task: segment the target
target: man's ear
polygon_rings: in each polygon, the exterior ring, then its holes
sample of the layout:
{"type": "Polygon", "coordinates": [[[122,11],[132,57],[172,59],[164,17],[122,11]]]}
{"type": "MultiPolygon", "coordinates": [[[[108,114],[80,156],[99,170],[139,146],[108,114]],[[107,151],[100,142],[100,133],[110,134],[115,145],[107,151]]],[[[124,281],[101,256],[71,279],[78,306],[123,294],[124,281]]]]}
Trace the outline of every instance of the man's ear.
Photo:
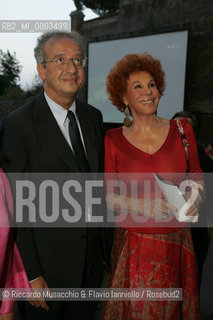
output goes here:
{"type": "Polygon", "coordinates": [[[39,75],[42,80],[45,80],[46,76],[45,75],[45,69],[44,65],[40,64],[37,64],[37,70],[39,75]]]}

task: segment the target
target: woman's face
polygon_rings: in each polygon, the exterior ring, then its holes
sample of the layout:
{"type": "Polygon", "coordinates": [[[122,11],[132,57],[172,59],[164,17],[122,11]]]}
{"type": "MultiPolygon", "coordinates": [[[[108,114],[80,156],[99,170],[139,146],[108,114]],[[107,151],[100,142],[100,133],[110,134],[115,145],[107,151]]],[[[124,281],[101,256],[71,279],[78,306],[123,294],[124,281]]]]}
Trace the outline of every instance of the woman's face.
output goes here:
{"type": "Polygon", "coordinates": [[[155,83],[153,76],[149,73],[145,71],[139,71],[130,75],[127,84],[126,92],[123,98],[124,105],[129,105],[133,116],[137,113],[147,115],[156,114],[157,109],[160,97],[160,95],[155,83]]]}

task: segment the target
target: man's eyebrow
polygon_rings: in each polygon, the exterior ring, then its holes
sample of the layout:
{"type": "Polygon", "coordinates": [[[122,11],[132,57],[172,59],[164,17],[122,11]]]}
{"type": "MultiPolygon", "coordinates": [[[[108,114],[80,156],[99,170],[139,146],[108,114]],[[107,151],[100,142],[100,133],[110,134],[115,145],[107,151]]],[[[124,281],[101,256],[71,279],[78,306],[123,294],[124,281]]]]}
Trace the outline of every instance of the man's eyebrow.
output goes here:
{"type": "Polygon", "coordinates": [[[59,53],[61,54],[56,54],[52,57],[54,58],[52,59],[64,56],[64,53],[59,53]]]}
{"type": "MultiPolygon", "coordinates": [[[[53,57],[53,59],[60,57],[62,57],[66,55],[63,53],[58,53],[60,54],[55,54],[53,57]]],[[[79,53],[74,56],[76,57],[82,57],[82,54],[79,53]]]]}

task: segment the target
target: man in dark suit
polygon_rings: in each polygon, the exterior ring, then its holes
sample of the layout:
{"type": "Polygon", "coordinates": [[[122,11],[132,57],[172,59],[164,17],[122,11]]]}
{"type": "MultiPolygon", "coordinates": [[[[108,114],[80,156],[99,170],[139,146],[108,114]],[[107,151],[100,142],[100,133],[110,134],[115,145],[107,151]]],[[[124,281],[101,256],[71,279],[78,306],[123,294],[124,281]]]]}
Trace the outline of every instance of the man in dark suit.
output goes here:
{"type": "MultiPolygon", "coordinates": [[[[1,147],[5,162],[4,169],[9,172],[47,172],[56,173],[103,172],[103,140],[102,117],[101,112],[91,106],[76,100],[76,95],[83,85],[85,60],[81,43],[78,34],[72,33],[55,32],[43,34],[39,39],[34,51],[39,75],[44,82],[44,92],[34,97],[22,107],[8,116],[2,123],[1,135],[2,141],[1,147]],[[77,133],[72,133],[70,126],[77,126],[77,133]],[[78,135],[77,147],[72,135],[78,135]],[[74,119],[69,117],[68,111],[74,115],[74,119]],[[81,150],[75,150],[81,145],[81,150]]],[[[99,287],[102,279],[102,235],[100,229],[83,228],[19,228],[17,240],[21,254],[32,288],[64,288],[99,287]]],[[[95,304],[91,302],[64,302],[58,301],[50,302],[44,301],[31,301],[31,305],[27,303],[26,319],[64,320],[69,319],[92,319],[95,304]]]]}

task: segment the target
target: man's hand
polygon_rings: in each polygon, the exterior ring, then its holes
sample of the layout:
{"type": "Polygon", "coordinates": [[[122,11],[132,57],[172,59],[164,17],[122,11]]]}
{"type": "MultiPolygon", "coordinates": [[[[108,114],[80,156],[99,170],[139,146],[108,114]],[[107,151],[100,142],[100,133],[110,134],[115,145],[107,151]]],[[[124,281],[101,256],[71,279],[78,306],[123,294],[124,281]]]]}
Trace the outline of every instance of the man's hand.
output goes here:
{"type": "MultiPolygon", "coordinates": [[[[48,290],[48,286],[47,283],[41,275],[40,277],[30,283],[32,290],[32,291],[36,291],[36,289],[44,289],[48,290]]],[[[48,311],[49,309],[49,308],[45,300],[40,300],[42,301],[30,301],[30,304],[36,307],[37,308],[41,307],[42,308],[48,311]]]]}
{"type": "Polygon", "coordinates": [[[0,320],[14,320],[13,312],[6,314],[4,314],[0,315],[0,320]]]}

